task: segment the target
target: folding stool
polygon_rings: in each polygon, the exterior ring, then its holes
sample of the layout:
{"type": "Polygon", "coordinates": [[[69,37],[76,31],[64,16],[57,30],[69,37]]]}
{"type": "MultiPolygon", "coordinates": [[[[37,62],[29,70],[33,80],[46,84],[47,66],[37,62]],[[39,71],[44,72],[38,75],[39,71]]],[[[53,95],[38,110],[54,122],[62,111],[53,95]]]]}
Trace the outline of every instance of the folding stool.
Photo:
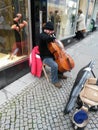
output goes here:
{"type": "Polygon", "coordinates": [[[47,79],[48,83],[49,81],[49,80],[45,67],[48,66],[47,64],[43,63],[42,68],[44,74],[46,79],[47,79]]]}

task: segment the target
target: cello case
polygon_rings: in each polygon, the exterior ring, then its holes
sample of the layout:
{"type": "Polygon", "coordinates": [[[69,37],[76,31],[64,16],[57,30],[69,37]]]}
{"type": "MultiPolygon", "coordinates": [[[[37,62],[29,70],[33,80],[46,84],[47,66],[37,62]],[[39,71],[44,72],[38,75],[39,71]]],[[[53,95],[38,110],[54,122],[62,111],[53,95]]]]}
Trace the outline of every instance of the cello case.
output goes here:
{"type": "Polygon", "coordinates": [[[52,43],[48,44],[48,47],[50,51],[54,56],[55,60],[58,65],[58,70],[61,72],[71,71],[74,67],[75,66],[74,61],[70,55],[65,52],[65,49],[62,43],[58,40],[54,41],[56,42],[50,42],[52,43]]]}
{"type": "MultiPolygon", "coordinates": [[[[67,114],[72,111],[73,107],[74,108],[80,93],[84,86],[86,82],[90,77],[90,73],[91,73],[94,66],[94,61],[91,61],[90,63],[81,69],[78,73],[75,81],[72,89],[69,96],[69,99],[66,105],[64,110],[64,114],[67,114]]],[[[95,76],[93,73],[94,77],[95,77],[95,76]]]]}
{"type": "Polygon", "coordinates": [[[64,110],[64,114],[68,114],[70,112],[74,109],[75,110],[72,117],[72,122],[75,130],[84,130],[84,129],[88,123],[89,121],[88,111],[98,111],[98,80],[95,75],[92,69],[93,69],[94,65],[94,61],[91,61],[90,63],[81,69],[78,73],[72,89],[70,94],[69,99],[66,105],[64,110]],[[91,78],[91,73],[94,76],[92,77],[91,78]],[[83,113],[80,112],[82,111],[83,113]],[[77,106],[76,104],[77,102],[77,106]],[[75,107],[76,105],[76,109],[75,107]]]}

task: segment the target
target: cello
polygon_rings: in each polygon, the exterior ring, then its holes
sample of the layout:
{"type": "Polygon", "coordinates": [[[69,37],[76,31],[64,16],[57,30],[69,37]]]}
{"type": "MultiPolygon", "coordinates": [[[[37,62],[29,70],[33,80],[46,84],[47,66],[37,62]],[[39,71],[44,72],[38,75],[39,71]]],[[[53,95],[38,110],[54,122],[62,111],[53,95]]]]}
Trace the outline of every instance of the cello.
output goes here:
{"type": "Polygon", "coordinates": [[[61,72],[71,71],[74,67],[75,65],[74,61],[70,55],[66,53],[63,45],[61,41],[57,40],[55,40],[55,41],[48,44],[48,48],[50,51],[54,56],[55,60],[58,65],[58,70],[61,72]]]}

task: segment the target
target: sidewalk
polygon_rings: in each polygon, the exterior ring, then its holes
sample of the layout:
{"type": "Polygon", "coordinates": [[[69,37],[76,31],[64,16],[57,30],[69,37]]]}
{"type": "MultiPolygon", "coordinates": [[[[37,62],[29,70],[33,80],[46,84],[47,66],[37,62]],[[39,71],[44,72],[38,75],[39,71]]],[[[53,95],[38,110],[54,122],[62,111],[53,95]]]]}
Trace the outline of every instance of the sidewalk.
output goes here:
{"type": "MultiPolygon", "coordinates": [[[[72,115],[71,113],[66,115],[63,114],[63,111],[66,104],[67,103],[70,92],[77,74],[81,68],[88,64],[91,60],[95,60],[95,64],[94,71],[97,78],[98,76],[98,66],[97,68],[98,60],[98,31],[97,31],[88,36],[80,42],[72,44],[69,48],[66,49],[67,53],[69,53],[73,58],[75,62],[75,68],[70,72],[64,73],[69,76],[67,80],[61,80],[62,87],[61,89],[55,88],[52,84],[47,82],[44,76],[39,79],[38,78],[33,76],[29,73],[17,80],[13,83],[5,87],[4,89],[0,90],[0,130],[74,130],[72,124],[71,119],[72,115]]],[[[89,112],[89,122],[86,128],[86,130],[90,130],[95,129],[93,130],[98,130],[98,112],[89,112]]]]}

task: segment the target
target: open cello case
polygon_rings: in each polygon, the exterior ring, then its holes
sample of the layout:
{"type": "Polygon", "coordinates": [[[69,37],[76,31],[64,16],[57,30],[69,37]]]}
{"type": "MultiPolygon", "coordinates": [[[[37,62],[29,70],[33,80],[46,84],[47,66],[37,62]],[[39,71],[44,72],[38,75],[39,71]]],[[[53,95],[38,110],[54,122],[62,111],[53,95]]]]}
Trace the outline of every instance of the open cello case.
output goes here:
{"type": "Polygon", "coordinates": [[[75,130],[84,130],[84,129],[88,123],[89,121],[89,117],[88,112],[91,111],[97,111],[98,109],[98,80],[95,75],[93,71],[94,63],[94,61],[91,61],[90,63],[81,69],[78,73],[72,89],[70,94],[69,99],[66,105],[64,110],[64,114],[68,114],[69,113],[74,109],[73,115],[72,116],[72,120],[73,126],[75,130]]]}

